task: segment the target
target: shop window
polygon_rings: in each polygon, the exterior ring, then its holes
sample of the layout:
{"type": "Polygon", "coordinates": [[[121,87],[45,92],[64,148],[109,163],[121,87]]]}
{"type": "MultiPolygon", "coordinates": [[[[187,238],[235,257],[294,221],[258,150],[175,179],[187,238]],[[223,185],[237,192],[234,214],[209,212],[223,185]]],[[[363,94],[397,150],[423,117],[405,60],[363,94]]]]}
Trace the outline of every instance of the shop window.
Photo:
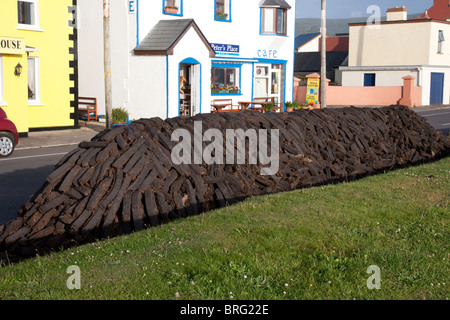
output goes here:
{"type": "Polygon", "coordinates": [[[236,80],[239,79],[239,68],[213,67],[211,73],[211,94],[240,94],[240,89],[236,80]]]}
{"type": "Polygon", "coordinates": [[[35,57],[28,57],[27,62],[28,60],[28,98],[29,104],[36,104],[40,103],[40,67],[39,58],[35,57]]]}
{"type": "Polygon", "coordinates": [[[31,26],[38,27],[39,23],[37,22],[39,21],[38,16],[38,0],[25,0],[21,1],[17,1],[18,11],[18,24],[22,26],[31,26]]]}
{"type": "Polygon", "coordinates": [[[445,40],[444,34],[442,30],[439,30],[438,37],[438,53],[443,53],[443,43],[445,40]]]}
{"type": "Polygon", "coordinates": [[[215,0],[215,20],[218,21],[225,21],[230,22],[231,20],[231,0],[215,0]]]}
{"type": "Polygon", "coordinates": [[[287,35],[287,9],[281,8],[261,8],[262,12],[261,17],[262,17],[261,28],[261,34],[268,34],[287,35]]]}
{"type": "Polygon", "coordinates": [[[164,14],[169,14],[182,16],[182,1],[184,0],[163,0],[163,10],[164,14]]]}

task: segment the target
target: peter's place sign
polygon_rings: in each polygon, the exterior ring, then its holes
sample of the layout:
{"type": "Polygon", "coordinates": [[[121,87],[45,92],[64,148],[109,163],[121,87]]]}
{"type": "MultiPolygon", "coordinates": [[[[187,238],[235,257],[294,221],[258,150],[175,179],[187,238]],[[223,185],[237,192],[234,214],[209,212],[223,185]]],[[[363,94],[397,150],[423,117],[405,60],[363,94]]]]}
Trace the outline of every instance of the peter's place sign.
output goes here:
{"type": "Polygon", "coordinates": [[[16,38],[6,37],[0,36],[0,54],[15,54],[20,55],[25,54],[26,50],[25,44],[25,40],[20,38],[16,38]]]}

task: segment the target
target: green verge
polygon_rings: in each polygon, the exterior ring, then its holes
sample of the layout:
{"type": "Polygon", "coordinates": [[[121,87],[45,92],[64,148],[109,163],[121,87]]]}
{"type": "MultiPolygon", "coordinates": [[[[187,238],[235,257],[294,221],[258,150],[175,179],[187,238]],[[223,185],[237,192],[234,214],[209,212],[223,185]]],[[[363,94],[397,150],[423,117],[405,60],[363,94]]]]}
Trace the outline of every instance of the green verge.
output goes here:
{"type": "Polygon", "coordinates": [[[316,299],[449,299],[449,291],[449,195],[450,156],[434,163],[393,171],[355,181],[251,198],[238,204],[129,235],[77,247],[0,268],[0,299],[228,299],[238,300],[259,299],[277,300],[316,299]],[[71,275],[67,273],[67,268],[73,265],[80,267],[81,289],[68,290],[67,281],[71,275]],[[381,289],[368,289],[367,282],[371,275],[366,270],[372,265],[380,267],[381,289]]]}

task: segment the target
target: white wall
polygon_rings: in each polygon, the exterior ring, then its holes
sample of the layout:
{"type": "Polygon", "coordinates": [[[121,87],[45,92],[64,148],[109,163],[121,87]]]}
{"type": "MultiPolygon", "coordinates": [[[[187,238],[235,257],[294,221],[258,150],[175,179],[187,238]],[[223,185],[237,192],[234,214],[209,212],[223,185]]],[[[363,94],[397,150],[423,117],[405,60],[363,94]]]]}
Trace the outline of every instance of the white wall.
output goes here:
{"type": "Polygon", "coordinates": [[[383,23],[377,27],[372,27],[365,25],[358,25],[350,26],[349,61],[349,66],[383,66],[406,65],[443,65],[450,66],[450,23],[446,22],[429,21],[425,22],[408,22],[390,23],[383,23]],[[440,55],[437,51],[438,45],[438,30],[443,30],[446,40],[444,43],[444,53],[440,55]]]}
{"type": "Polygon", "coordinates": [[[405,23],[391,23],[379,25],[379,28],[374,27],[372,28],[366,25],[359,26],[350,26],[349,59],[349,66],[384,66],[407,65],[420,65],[429,63],[429,50],[428,46],[430,39],[430,31],[431,25],[429,22],[411,23],[405,23]]]}
{"type": "Polygon", "coordinates": [[[392,70],[384,71],[372,70],[368,69],[363,71],[362,70],[354,71],[342,71],[342,85],[351,87],[351,86],[355,87],[364,86],[364,73],[375,73],[376,86],[403,86],[403,77],[408,76],[412,76],[416,78],[416,85],[419,85],[419,80],[418,73],[417,69],[403,70],[397,70],[399,71],[392,70]]]}
{"type": "Polygon", "coordinates": [[[99,20],[96,16],[102,17],[102,11],[103,3],[99,1],[85,0],[78,0],[77,19],[78,17],[78,57],[79,79],[79,95],[83,97],[93,97],[97,98],[98,111],[100,115],[105,113],[104,73],[103,56],[103,20],[99,20]]]}
{"type": "Polygon", "coordinates": [[[301,47],[296,51],[300,52],[319,52],[320,48],[320,36],[318,36],[307,43],[301,47]]]}
{"type": "MultiPolygon", "coordinates": [[[[103,1],[82,0],[78,0],[77,13],[79,21],[78,26],[78,42],[79,86],[79,96],[97,97],[98,111],[99,114],[105,114],[105,102],[103,49],[103,1]]],[[[130,53],[136,44],[136,15],[128,13],[128,0],[113,0],[111,3],[110,18],[111,38],[111,58],[112,100],[113,108],[120,107],[124,107],[130,110],[130,93],[129,89],[130,83],[130,53]]]]}
{"type": "Polygon", "coordinates": [[[159,117],[165,120],[167,113],[166,73],[166,56],[133,56],[130,60],[130,74],[134,74],[130,79],[130,108],[130,119],[136,119],[154,117],[159,117]]]}

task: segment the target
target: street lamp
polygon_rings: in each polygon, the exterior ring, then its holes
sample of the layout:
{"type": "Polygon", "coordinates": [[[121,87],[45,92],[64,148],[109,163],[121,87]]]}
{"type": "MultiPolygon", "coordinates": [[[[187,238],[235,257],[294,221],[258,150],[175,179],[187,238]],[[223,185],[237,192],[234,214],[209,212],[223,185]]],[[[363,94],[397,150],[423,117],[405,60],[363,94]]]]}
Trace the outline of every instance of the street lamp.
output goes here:
{"type": "Polygon", "coordinates": [[[22,72],[22,65],[19,63],[18,63],[15,68],[14,72],[15,76],[20,77],[20,76],[22,72]]]}

